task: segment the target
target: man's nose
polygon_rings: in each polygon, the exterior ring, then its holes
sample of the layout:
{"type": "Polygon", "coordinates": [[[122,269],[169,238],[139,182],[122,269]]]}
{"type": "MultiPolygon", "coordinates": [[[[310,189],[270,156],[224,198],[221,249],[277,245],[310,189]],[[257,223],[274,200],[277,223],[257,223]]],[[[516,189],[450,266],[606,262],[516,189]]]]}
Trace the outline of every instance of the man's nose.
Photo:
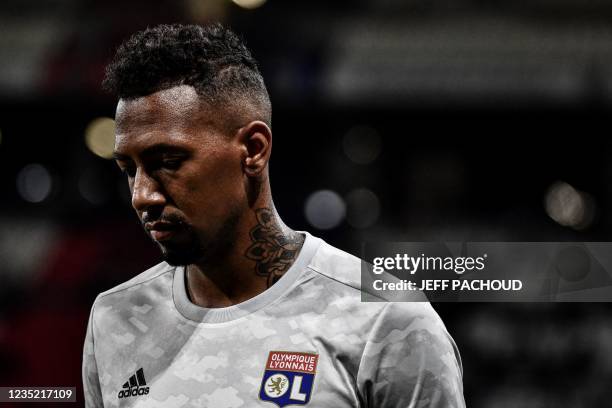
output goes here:
{"type": "Polygon", "coordinates": [[[141,212],[155,206],[163,206],[165,203],[165,198],[160,188],[158,181],[157,181],[143,170],[139,168],[136,172],[133,183],[132,192],[132,205],[135,210],[141,212]]]}

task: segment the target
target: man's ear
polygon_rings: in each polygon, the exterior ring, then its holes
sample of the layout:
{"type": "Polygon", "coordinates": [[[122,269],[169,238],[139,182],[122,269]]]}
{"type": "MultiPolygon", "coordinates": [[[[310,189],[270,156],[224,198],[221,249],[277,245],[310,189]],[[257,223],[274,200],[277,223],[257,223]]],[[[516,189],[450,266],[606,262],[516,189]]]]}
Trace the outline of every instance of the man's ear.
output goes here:
{"type": "Polygon", "coordinates": [[[263,121],[253,121],[238,130],[238,142],[242,144],[244,153],[242,160],[243,168],[248,177],[257,177],[264,171],[270,158],[272,143],[272,133],[269,127],[263,121]]]}

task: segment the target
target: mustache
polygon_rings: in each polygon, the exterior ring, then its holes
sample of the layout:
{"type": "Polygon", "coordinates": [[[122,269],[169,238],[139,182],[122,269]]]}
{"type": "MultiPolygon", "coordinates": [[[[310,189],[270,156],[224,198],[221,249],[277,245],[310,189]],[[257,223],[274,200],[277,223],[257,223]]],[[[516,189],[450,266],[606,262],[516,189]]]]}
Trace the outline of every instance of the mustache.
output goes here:
{"type": "Polygon", "coordinates": [[[178,215],[173,213],[167,214],[159,214],[161,215],[147,213],[142,217],[141,222],[142,226],[144,227],[146,223],[153,222],[161,222],[173,224],[179,226],[190,226],[182,217],[178,215]]]}

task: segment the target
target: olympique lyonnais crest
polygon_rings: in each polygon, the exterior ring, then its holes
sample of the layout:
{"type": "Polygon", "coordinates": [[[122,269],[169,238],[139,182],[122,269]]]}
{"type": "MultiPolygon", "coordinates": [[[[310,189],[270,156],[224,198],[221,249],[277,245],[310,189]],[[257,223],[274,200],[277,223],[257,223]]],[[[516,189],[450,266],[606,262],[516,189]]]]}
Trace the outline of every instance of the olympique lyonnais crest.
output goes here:
{"type": "Polygon", "coordinates": [[[281,408],[288,405],[304,405],[308,403],[310,399],[315,377],[318,359],[318,355],[309,353],[276,351],[271,351],[267,361],[259,395],[261,400],[271,402],[277,405],[281,408]]]}

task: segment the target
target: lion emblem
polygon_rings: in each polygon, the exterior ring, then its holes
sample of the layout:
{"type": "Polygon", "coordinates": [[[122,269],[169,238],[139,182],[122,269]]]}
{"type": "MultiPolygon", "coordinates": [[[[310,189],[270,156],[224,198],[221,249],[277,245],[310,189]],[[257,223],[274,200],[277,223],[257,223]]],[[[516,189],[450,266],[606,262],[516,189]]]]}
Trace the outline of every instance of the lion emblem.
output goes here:
{"type": "Polygon", "coordinates": [[[286,393],[288,389],[288,383],[289,383],[288,379],[285,375],[281,374],[275,374],[267,379],[265,386],[265,392],[269,397],[274,398],[280,397],[286,393]]]}

